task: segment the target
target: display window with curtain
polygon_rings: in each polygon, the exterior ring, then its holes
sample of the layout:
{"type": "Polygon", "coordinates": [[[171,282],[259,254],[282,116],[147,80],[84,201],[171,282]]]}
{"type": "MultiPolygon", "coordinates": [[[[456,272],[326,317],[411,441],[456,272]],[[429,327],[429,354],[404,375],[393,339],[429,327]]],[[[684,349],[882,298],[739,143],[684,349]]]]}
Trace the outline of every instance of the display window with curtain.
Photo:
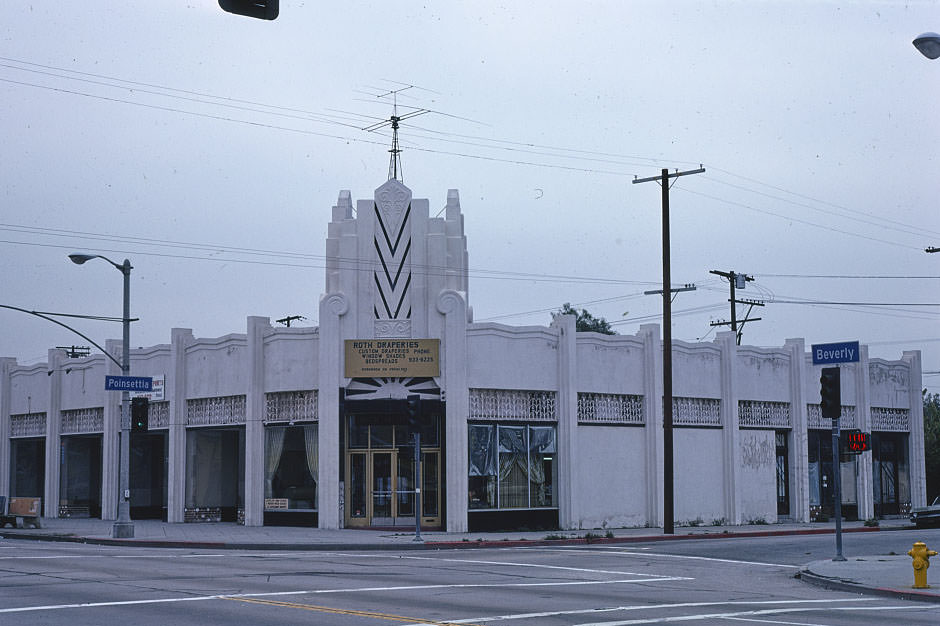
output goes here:
{"type": "Polygon", "coordinates": [[[265,428],[264,524],[269,525],[316,525],[318,472],[318,423],[290,425],[270,425],[265,428]]]}
{"type": "Polygon", "coordinates": [[[557,454],[556,429],[553,425],[486,424],[470,424],[468,433],[469,451],[469,515],[473,529],[496,528],[540,528],[557,525],[557,454]]]}
{"type": "Polygon", "coordinates": [[[185,522],[229,522],[242,521],[244,512],[245,436],[243,427],[228,428],[196,428],[187,431],[186,494],[184,516],[185,522]]]}

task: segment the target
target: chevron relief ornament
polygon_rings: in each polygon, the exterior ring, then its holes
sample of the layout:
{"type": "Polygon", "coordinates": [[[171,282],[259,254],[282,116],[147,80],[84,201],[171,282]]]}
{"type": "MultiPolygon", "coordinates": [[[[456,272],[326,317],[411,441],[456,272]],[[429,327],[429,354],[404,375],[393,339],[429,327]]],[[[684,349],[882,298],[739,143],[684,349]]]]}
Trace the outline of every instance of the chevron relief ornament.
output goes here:
{"type": "Polygon", "coordinates": [[[411,312],[409,293],[411,274],[409,255],[411,247],[410,225],[411,191],[396,179],[391,179],[376,190],[374,203],[376,224],[374,239],[377,261],[374,276],[376,287],[376,296],[374,306],[375,319],[382,320],[409,319],[411,312]]]}

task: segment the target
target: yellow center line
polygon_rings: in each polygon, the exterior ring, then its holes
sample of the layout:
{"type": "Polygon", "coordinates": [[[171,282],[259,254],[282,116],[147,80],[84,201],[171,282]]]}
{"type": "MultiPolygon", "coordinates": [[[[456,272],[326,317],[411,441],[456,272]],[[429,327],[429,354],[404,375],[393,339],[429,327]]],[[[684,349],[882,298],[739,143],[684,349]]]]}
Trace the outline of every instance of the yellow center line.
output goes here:
{"type": "MultiPolygon", "coordinates": [[[[287,608],[294,608],[319,612],[355,616],[418,624],[426,624],[432,626],[456,626],[454,622],[444,622],[419,618],[409,617],[385,613],[347,609],[343,609],[323,606],[281,601],[231,597],[225,599],[257,604],[287,608]]],[[[480,624],[472,624],[460,622],[461,626],[485,626],[480,624]]]]}

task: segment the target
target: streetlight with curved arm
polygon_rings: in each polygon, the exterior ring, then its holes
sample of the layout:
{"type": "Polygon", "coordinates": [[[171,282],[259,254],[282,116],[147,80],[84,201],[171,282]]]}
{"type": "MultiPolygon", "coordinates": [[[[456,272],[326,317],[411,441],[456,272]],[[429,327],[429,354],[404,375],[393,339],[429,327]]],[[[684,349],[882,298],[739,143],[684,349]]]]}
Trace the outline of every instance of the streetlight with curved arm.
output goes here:
{"type": "Polygon", "coordinates": [[[926,32],[915,38],[912,42],[915,47],[926,57],[932,60],[940,58],[940,34],[932,32],[926,32]]]}
{"type": "MultiPolygon", "coordinates": [[[[118,517],[112,528],[112,538],[134,538],[134,525],[130,517],[129,463],[130,415],[130,400],[128,390],[123,390],[121,404],[120,451],[118,517]]],[[[81,265],[90,260],[97,258],[103,259],[123,274],[123,309],[122,326],[123,326],[121,371],[123,376],[128,376],[130,371],[130,275],[132,267],[129,260],[125,259],[123,264],[118,264],[101,255],[74,253],[69,255],[69,259],[76,264],[81,265]]]]}

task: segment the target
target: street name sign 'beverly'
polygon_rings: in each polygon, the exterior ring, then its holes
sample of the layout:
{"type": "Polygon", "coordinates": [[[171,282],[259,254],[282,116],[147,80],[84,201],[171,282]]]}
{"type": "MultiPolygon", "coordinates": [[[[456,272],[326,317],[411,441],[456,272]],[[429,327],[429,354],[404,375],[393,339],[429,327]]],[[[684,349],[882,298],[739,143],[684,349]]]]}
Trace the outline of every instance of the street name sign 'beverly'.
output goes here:
{"type": "Polygon", "coordinates": [[[813,365],[822,365],[854,362],[858,362],[860,352],[858,340],[850,342],[845,342],[825,344],[813,344],[811,347],[812,351],[813,365]]]}

